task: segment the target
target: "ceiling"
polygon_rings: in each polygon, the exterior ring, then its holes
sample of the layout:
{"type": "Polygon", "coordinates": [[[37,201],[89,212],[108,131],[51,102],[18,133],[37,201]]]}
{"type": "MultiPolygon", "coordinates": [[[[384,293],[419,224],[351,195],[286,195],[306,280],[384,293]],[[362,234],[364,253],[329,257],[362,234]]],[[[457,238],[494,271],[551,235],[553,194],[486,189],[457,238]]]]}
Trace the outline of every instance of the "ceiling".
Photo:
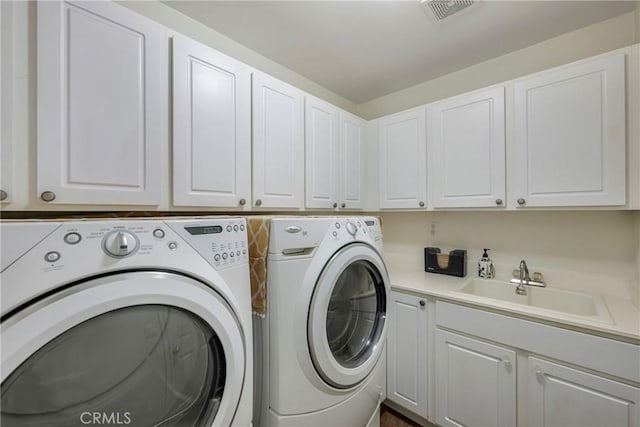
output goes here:
{"type": "Polygon", "coordinates": [[[357,104],[362,103],[460,69],[531,45],[564,33],[631,11],[640,5],[639,1],[513,1],[477,0],[474,5],[442,21],[438,21],[416,0],[372,1],[217,1],[165,0],[164,3],[274,61],[296,72],[357,104]]]}

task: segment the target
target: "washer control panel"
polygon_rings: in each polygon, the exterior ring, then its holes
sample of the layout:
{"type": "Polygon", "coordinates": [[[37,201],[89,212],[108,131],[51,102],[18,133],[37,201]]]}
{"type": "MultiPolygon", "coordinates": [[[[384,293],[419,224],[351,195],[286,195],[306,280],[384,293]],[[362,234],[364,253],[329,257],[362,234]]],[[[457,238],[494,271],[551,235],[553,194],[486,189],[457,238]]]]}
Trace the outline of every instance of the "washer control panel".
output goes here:
{"type": "Polygon", "coordinates": [[[332,234],[334,238],[344,237],[348,236],[350,238],[363,238],[368,235],[368,230],[361,218],[353,217],[355,218],[337,218],[334,222],[332,234]]]}
{"type": "Polygon", "coordinates": [[[243,263],[248,263],[248,248],[246,224],[245,219],[227,218],[209,219],[199,221],[175,221],[170,224],[173,230],[181,236],[217,269],[229,267],[243,263]]]}
{"type": "Polygon", "coordinates": [[[211,265],[218,270],[238,265],[244,263],[248,264],[248,248],[246,224],[245,219],[233,218],[215,218],[209,217],[205,219],[169,219],[165,221],[149,220],[80,221],[63,223],[56,233],[58,237],[53,237],[48,240],[50,246],[40,257],[43,269],[47,271],[58,270],[82,258],[83,254],[92,253],[96,250],[101,251],[112,262],[121,262],[125,259],[135,259],[146,256],[179,256],[186,250],[195,250],[211,265]]]}

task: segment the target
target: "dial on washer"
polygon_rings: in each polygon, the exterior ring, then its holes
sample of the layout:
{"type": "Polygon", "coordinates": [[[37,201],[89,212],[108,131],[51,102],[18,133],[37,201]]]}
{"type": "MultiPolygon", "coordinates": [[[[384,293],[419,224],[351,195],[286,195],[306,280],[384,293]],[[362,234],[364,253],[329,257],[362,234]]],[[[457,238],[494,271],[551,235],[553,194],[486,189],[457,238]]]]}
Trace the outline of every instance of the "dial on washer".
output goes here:
{"type": "Polygon", "coordinates": [[[103,248],[107,254],[107,255],[118,258],[125,257],[131,255],[137,251],[139,244],[137,237],[130,232],[122,230],[120,231],[114,231],[106,235],[103,240],[103,248]]]}

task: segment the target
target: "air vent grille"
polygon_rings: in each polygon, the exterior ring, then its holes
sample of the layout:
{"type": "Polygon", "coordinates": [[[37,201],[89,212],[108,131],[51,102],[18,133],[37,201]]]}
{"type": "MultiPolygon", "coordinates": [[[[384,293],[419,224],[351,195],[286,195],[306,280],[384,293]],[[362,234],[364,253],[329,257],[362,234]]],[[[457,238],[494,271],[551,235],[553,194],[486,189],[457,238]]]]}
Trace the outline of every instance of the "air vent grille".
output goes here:
{"type": "Polygon", "coordinates": [[[430,10],[435,16],[438,20],[442,20],[474,4],[474,0],[431,0],[429,1],[423,1],[423,6],[428,5],[430,10]]]}

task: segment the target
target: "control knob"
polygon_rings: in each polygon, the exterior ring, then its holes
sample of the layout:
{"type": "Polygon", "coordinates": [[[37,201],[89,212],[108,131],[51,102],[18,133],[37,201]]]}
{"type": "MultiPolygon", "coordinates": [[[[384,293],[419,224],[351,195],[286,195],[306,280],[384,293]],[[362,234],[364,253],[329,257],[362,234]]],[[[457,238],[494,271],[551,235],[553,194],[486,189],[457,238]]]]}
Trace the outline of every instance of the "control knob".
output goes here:
{"type": "Polygon", "coordinates": [[[129,231],[114,231],[106,235],[103,240],[103,248],[107,255],[118,258],[125,257],[131,255],[137,251],[139,244],[137,237],[129,231]]]}
{"type": "Polygon", "coordinates": [[[357,229],[356,225],[352,222],[351,223],[350,221],[346,223],[345,228],[347,232],[351,235],[355,237],[356,233],[357,233],[357,229]]]}

